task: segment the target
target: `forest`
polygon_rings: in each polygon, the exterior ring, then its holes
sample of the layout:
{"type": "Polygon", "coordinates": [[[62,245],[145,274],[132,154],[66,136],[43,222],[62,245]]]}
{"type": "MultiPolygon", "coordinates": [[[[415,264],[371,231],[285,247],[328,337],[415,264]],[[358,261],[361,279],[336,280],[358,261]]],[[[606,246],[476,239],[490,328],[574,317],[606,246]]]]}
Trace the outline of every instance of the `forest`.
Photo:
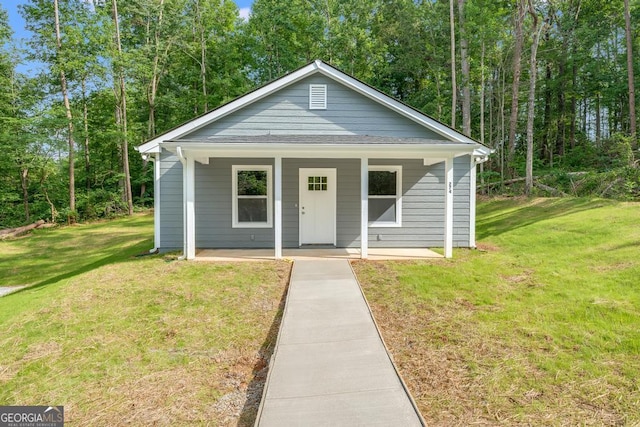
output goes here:
{"type": "Polygon", "coordinates": [[[478,173],[478,192],[493,194],[608,197],[627,200],[640,198],[640,170],[636,129],[635,69],[640,69],[637,57],[640,2],[636,0],[299,0],[254,0],[249,18],[241,18],[236,4],[230,0],[30,0],[19,7],[31,36],[23,45],[17,42],[9,24],[7,11],[0,6],[0,203],[0,229],[43,220],[50,222],[74,222],[125,214],[153,206],[153,169],[133,148],[151,138],[318,58],[373,86],[496,150],[478,173]],[[37,73],[19,72],[25,60],[41,64],[37,73]]]}

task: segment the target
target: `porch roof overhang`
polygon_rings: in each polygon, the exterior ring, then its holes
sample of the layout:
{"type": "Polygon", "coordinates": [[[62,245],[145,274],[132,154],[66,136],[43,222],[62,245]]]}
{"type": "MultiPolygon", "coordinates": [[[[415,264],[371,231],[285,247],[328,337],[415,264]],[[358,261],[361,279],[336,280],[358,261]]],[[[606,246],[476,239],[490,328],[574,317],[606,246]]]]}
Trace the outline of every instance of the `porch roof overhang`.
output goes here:
{"type": "Polygon", "coordinates": [[[192,156],[198,161],[206,163],[205,159],[213,157],[244,157],[335,158],[406,158],[443,159],[467,155],[472,155],[478,162],[485,161],[491,150],[480,144],[461,143],[444,140],[436,140],[417,138],[398,138],[371,136],[345,135],[293,135],[283,136],[267,135],[265,136],[217,137],[206,140],[190,140],[184,139],[163,141],[161,146],[174,154],[192,156]]]}

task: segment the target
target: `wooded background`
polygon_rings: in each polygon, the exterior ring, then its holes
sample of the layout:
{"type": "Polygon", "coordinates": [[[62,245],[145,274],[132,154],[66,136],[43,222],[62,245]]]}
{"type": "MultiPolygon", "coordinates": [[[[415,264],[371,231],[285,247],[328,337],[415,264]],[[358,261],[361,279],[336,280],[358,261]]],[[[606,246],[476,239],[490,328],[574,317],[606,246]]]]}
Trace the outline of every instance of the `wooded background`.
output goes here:
{"type": "Polygon", "coordinates": [[[633,0],[550,0],[255,0],[249,20],[240,19],[237,6],[230,0],[32,0],[19,9],[33,35],[21,51],[13,39],[5,9],[0,11],[0,228],[46,219],[50,221],[77,221],[126,213],[153,204],[152,170],[131,147],[314,60],[321,59],[497,150],[478,175],[481,192],[568,194],[630,199],[640,197],[640,171],[633,154],[637,154],[634,70],[640,67],[632,53],[638,46],[639,1],[633,0]],[[43,63],[38,75],[20,74],[16,67],[26,59],[43,63]]]}

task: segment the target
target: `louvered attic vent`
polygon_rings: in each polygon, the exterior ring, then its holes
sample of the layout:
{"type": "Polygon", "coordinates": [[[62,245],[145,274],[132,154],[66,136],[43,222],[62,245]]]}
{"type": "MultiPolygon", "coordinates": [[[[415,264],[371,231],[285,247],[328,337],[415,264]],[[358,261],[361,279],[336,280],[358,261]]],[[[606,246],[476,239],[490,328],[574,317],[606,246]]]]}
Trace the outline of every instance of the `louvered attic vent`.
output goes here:
{"type": "Polygon", "coordinates": [[[309,109],[327,109],[327,86],[318,84],[311,84],[309,87],[309,109]]]}

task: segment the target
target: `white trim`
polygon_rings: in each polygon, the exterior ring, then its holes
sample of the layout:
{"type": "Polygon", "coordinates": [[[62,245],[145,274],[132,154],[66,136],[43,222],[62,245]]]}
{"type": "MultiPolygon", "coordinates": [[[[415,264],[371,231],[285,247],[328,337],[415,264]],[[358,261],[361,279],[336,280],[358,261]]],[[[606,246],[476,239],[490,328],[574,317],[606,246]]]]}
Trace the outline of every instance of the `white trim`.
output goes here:
{"type": "Polygon", "coordinates": [[[471,156],[470,165],[470,173],[469,216],[469,248],[476,248],[476,188],[477,184],[476,167],[476,160],[471,156]]]}
{"type": "Polygon", "coordinates": [[[444,245],[445,258],[452,258],[453,238],[453,185],[454,187],[453,181],[454,173],[453,158],[447,158],[445,161],[445,174],[444,178],[445,188],[445,198],[444,245]]]}
{"type": "MultiPolygon", "coordinates": [[[[370,221],[367,214],[368,226],[372,228],[387,227],[402,227],[402,196],[403,192],[402,181],[402,166],[396,165],[368,165],[368,171],[383,171],[396,172],[396,184],[395,209],[396,221],[391,222],[389,221],[376,221],[374,222],[370,221]]],[[[389,199],[392,197],[386,196],[373,196],[368,194],[368,190],[367,188],[368,199],[389,199]]]]}
{"type": "Polygon", "coordinates": [[[369,169],[368,162],[368,158],[364,157],[361,160],[361,230],[360,234],[361,244],[361,259],[368,259],[368,186],[368,173],[369,169]]]}
{"type": "Polygon", "coordinates": [[[309,84],[309,110],[327,110],[327,84],[309,84]]]}
{"type": "Polygon", "coordinates": [[[232,157],[273,158],[276,154],[283,157],[308,158],[363,158],[361,157],[388,159],[427,158],[437,157],[443,160],[448,157],[457,157],[472,154],[474,147],[463,144],[407,144],[403,145],[395,144],[319,144],[297,143],[293,144],[285,143],[236,143],[214,142],[173,141],[162,144],[164,148],[175,154],[178,147],[188,151],[195,157],[232,157]]]}
{"type": "Polygon", "coordinates": [[[193,157],[187,157],[183,175],[185,182],[185,219],[184,223],[185,233],[185,247],[184,254],[187,260],[191,260],[195,258],[195,163],[193,157]]]}
{"type": "Polygon", "coordinates": [[[232,228],[273,228],[272,183],[272,165],[232,165],[232,228]],[[246,196],[242,198],[266,198],[267,202],[267,222],[256,222],[248,223],[239,222],[237,217],[238,211],[237,200],[238,202],[237,187],[237,173],[240,171],[263,171],[267,172],[267,192],[266,196],[256,196],[252,197],[246,196]]]}
{"type": "MultiPolygon", "coordinates": [[[[302,239],[303,232],[302,217],[303,216],[301,203],[303,198],[302,194],[303,190],[303,185],[306,185],[306,179],[304,183],[302,177],[309,174],[326,174],[327,176],[332,178],[333,185],[329,187],[333,197],[332,209],[330,214],[333,220],[333,243],[334,247],[337,243],[337,190],[338,186],[337,175],[337,168],[309,168],[301,167],[298,171],[299,192],[298,197],[298,220],[299,228],[298,233],[299,239],[298,243],[300,247],[304,244],[309,244],[309,242],[303,242],[302,239]]],[[[319,244],[324,242],[315,242],[319,244]]]]}
{"type": "Polygon", "coordinates": [[[274,225],[274,253],[275,259],[282,259],[282,157],[274,157],[274,205],[275,203],[274,214],[275,218],[274,225]]]}
{"type": "Polygon", "coordinates": [[[160,206],[161,196],[161,153],[155,153],[150,158],[154,164],[154,249],[156,250],[161,247],[161,210],[160,206]]]}
{"type": "Polygon", "coordinates": [[[462,134],[365,84],[331,66],[317,60],[312,63],[277,80],[190,121],[176,128],[154,138],[135,148],[141,153],[159,152],[159,144],[178,138],[187,134],[257,101],[289,85],[318,72],[379,103],[393,111],[402,115],[449,140],[471,145],[484,151],[489,149],[462,134]]]}

